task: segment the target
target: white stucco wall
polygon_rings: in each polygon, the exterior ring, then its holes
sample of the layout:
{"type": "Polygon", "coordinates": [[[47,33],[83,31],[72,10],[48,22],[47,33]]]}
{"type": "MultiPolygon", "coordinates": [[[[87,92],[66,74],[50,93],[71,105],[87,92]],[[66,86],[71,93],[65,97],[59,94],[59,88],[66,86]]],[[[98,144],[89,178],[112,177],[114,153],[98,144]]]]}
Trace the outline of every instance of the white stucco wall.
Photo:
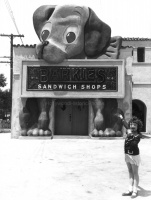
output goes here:
{"type": "Polygon", "coordinates": [[[12,109],[11,126],[11,137],[14,138],[18,138],[20,133],[19,116],[19,112],[25,102],[25,98],[24,100],[23,98],[21,103],[21,71],[22,61],[23,59],[27,59],[28,60],[37,58],[35,52],[35,48],[31,47],[24,47],[19,46],[21,47],[14,47],[14,52],[13,72],[13,79],[12,96],[12,109]]]}
{"type": "Polygon", "coordinates": [[[137,62],[137,51],[136,47],[134,50],[134,54],[132,68],[132,77],[133,85],[132,98],[135,99],[142,101],[146,106],[147,110],[146,115],[146,132],[147,132],[151,133],[151,111],[150,113],[151,107],[151,48],[147,47],[146,49],[145,47],[145,62],[137,62]]]}

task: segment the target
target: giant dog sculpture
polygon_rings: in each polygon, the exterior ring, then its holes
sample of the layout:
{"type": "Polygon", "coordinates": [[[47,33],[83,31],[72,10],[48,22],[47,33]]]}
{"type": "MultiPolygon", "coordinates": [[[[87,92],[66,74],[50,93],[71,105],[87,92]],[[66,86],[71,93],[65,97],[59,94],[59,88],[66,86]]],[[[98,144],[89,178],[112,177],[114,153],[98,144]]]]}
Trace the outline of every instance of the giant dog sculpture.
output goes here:
{"type": "MultiPolygon", "coordinates": [[[[35,30],[41,42],[36,46],[36,52],[39,59],[43,59],[50,64],[55,63],[55,64],[60,63],[66,59],[80,59],[91,58],[95,59],[102,58],[107,58],[114,59],[118,58],[119,51],[122,41],[121,37],[111,37],[111,30],[109,26],[99,19],[92,9],[82,6],[69,5],[59,6],[52,6],[47,5],[39,7],[34,13],[33,16],[33,22],[35,30]]],[[[24,108],[20,113],[20,123],[22,130],[22,135],[38,135],[44,131],[50,134],[48,126],[49,121],[49,117],[48,113],[51,106],[50,99],[44,98],[40,98],[38,99],[28,99],[24,108]]],[[[116,115],[114,115],[117,111],[121,112],[117,107],[117,105],[113,99],[101,99],[101,96],[100,99],[93,99],[91,100],[94,113],[94,129],[92,133],[93,134],[102,130],[104,131],[107,128],[111,128],[115,131],[121,130],[121,122],[117,120],[116,115]]]]}

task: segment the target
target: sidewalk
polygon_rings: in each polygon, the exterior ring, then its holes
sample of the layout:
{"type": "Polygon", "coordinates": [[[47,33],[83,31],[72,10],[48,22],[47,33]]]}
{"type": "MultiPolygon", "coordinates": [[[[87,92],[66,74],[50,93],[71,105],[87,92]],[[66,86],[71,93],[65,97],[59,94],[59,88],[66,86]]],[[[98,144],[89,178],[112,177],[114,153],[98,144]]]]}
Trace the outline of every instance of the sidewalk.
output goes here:
{"type": "MultiPolygon", "coordinates": [[[[10,133],[0,133],[0,200],[113,200],[132,199],[129,197],[122,197],[121,194],[127,189],[128,183],[128,174],[126,165],[125,165],[123,149],[124,140],[105,140],[83,139],[64,139],[42,140],[11,139],[10,133]]],[[[142,164],[140,167],[140,183],[138,200],[142,199],[149,200],[151,199],[151,139],[142,139],[139,145],[142,159],[142,164]]]]}

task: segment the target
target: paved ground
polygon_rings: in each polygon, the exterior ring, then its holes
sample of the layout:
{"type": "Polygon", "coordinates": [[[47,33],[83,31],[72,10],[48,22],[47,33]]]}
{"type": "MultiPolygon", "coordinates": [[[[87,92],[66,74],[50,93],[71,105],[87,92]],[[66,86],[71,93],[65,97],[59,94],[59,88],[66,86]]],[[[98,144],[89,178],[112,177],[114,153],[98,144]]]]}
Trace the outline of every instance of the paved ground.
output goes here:
{"type": "MultiPolygon", "coordinates": [[[[124,161],[123,148],[124,139],[116,140],[105,140],[83,139],[71,139],[35,140],[11,139],[10,137],[10,133],[0,133],[0,200],[113,200],[132,199],[129,197],[122,197],[121,193],[127,189],[128,183],[128,172],[124,161]]],[[[140,167],[140,183],[138,200],[143,199],[147,200],[151,199],[151,139],[142,139],[139,146],[141,151],[141,155],[143,163],[140,167]]]]}

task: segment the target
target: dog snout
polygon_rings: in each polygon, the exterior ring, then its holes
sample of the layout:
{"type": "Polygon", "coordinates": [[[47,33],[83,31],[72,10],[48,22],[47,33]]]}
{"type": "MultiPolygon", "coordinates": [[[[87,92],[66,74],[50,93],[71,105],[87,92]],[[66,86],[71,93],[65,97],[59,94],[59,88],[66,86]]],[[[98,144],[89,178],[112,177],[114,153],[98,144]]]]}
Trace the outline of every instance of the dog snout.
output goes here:
{"type": "Polygon", "coordinates": [[[57,46],[53,44],[49,43],[50,44],[46,46],[43,50],[43,59],[47,62],[51,64],[54,63],[52,64],[57,64],[63,62],[67,57],[67,56],[66,52],[62,51],[62,49],[57,46]]]}
{"type": "Polygon", "coordinates": [[[48,45],[49,43],[49,41],[45,40],[47,41],[45,41],[42,43],[43,47],[48,45]]]}
{"type": "Polygon", "coordinates": [[[36,52],[38,56],[38,59],[44,59],[46,62],[51,63],[60,63],[66,59],[67,59],[67,54],[65,50],[65,47],[64,46],[57,43],[52,40],[49,41],[47,40],[42,42],[36,46],[36,52]]]}
{"type": "Polygon", "coordinates": [[[36,52],[38,56],[38,59],[42,59],[43,57],[43,53],[44,47],[48,45],[49,43],[49,41],[45,41],[37,45],[36,46],[36,52]]]}

